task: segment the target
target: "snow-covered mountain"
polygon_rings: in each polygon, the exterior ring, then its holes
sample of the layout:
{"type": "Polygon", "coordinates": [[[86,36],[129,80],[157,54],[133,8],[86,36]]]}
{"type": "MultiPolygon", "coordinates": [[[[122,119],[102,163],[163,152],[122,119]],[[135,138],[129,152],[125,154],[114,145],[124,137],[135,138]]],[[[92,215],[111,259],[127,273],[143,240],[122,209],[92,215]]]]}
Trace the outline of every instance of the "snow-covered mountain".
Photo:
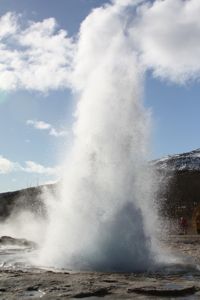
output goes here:
{"type": "Polygon", "coordinates": [[[152,161],[152,163],[156,168],[157,169],[175,171],[200,171],[200,148],[189,152],[180,154],[170,155],[157,160],[152,161]]]}

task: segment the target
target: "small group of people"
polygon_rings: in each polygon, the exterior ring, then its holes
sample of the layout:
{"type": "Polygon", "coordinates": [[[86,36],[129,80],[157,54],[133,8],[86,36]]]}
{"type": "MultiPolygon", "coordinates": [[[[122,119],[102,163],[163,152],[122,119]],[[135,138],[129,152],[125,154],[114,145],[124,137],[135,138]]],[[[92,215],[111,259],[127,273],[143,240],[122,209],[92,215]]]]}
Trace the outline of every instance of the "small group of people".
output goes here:
{"type": "MultiPolygon", "coordinates": [[[[186,218],[182,216],[181,218],[180,216],[179,222],[179,226],[180,234],[186,234],[188,233],[188,229],[189,225],[187,220],[186,218]]],[[[195,224],[194,224],[196,228],[196,233],[199,234],[200,234],[200,214],[198,213],[195,218],[195,224]]]]}

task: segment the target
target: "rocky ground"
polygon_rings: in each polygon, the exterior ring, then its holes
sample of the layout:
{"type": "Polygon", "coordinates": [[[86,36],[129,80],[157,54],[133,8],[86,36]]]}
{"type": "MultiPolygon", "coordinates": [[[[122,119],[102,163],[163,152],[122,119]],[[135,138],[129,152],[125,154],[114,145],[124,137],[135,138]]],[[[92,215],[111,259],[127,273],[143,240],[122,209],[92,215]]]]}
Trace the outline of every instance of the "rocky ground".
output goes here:
{"type": "Polygon", "coordinates": [[[171,249],[173,253],[177,254],[179,256],[183,255],[182,256],[190,258],[195,264],[200,265],[200,235],[173,235],[166,241],[165,242],[166,246],[170,248],[171,249]]]}
{"type": "MultiPolygon", "coordinates": [[[[48,299],[52,300],[61,299],[98,299],[103,296],[106,299],[200,299],[200,272],[188,266],[180,272],[175,272],[176,269],[166,272],[143,274],[107,273],[81,272],[56,272],[33,269],[24,271],[18,270],[1,269],[0,276],[0,300],[23,299],[48,299]]],[[[200,236],[171,236],[169,240],[164,242],[170,247],[172,252],[189,257],[197,263],[200,262],[200,236]]]]}

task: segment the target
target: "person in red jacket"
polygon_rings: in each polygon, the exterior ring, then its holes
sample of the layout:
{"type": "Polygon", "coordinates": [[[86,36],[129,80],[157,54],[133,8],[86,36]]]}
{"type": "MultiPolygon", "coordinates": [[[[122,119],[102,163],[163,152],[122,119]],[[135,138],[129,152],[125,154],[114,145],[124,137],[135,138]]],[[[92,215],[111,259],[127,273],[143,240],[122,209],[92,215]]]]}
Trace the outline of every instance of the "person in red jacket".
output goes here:
{"type": "Polygon", "coordinates": [[[182,235],[183,234],[187,234],[188,227],[188,223],[186,218],[182,217],[181,216],[179,223],[182,235]]]}

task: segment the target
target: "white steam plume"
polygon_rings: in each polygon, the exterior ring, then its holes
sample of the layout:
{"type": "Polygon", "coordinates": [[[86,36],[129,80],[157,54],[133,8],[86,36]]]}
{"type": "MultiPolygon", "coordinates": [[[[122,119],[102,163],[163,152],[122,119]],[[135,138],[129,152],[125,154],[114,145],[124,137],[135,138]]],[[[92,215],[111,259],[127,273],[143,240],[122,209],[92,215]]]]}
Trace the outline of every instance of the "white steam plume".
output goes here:
{"type": "Polygon", "coordinates": [[[74,91],[78,93],[79,99],[76,112],[76,122],[74,128],[74,143],[71,155],[66,162],[65,172],[60,193],[60,199],[50,208],[50,222],[46,239],[40,254],[41,264],[80,269],[130,271],[143,271],[151,267],[154,261],[154,231],[153,224],[155,217],[155,213],[152,208],[152,197],[153,191],[152,174],[146,167],[149,132],[149,115],[143,106],[142,100],[143,72],[138,66],[137,56],[127,32],[126,23],[126,15],[122,6],[116,5],[107,5],[93,11],[86,19],[81,26],[74,64],[73,83],[74,91]]]}
{"type": "Polygon", "coordinates": [[[74,91],[79,97],[76,113],[77,120],[74,129],[74,143],[71,154],[66,163],[66,172],[61,188],[60,199],[50,211],[50,223],[47,237],[42,249],[40,259],[43,264],[79,269],[131,271],[144,271],[156,264],[156,254],[155,224],[152,220],[156,219],[156,212],[153,208],[153,202],[154,188],[153,175],[145,164],[148,157],[149,121],[149,115],[143,106],[142,100],[143,72],[151,68],[155,76],[182,83],[189,79],[198,79],[200,69],[199,60],[199,43],[198,38],[200,30],[199,21],[194,11],[200,6],[196,1],[166,0],[142,3],[144,1],[114,1],[112,5],[106,5],[93,11],[85,20],[81,26],[74,62],[74,70],[72,76],[72,84],[74,91]],[[180,13],[175,19],[175,13],[178,9],[180,13]],[[188,38],[188,44],[184,47],[184,41],[188,38]],[[192,32],[195,38],[190,38],[192,32]]]}

